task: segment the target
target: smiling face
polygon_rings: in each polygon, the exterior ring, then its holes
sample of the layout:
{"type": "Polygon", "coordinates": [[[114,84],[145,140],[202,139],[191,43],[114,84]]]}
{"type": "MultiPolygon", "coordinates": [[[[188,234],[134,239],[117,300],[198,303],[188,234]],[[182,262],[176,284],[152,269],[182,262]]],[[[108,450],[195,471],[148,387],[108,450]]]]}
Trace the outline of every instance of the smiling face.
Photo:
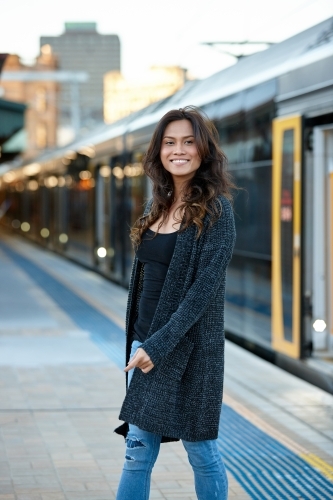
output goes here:
{"type": "Polygon", "coordinates": [[[196,144],[192,125],[190,121],[186,119],[174,121],[168,124],[165,130],[161,144],[160,157],[163,166],[172,176],[175,181],[186,181],[192,178],[195,174],[196,170],[200,167],[201,161],[196,144]]]}

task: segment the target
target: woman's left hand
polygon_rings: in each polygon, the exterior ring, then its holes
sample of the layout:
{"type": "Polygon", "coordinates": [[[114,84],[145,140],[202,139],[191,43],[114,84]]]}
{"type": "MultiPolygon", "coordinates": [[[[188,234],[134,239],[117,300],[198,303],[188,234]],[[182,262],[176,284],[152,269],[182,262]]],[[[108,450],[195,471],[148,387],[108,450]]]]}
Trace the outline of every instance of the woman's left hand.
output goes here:
{"type": "Polygon", "coordinates": [[[127,372],[135,367],[140,369],[144,373],[148,373],[154,366],[154,365],[147,353],[141,348],[138,348],[134,355],[129,361],[126,368],[125,367],[124,371],[127,372]]]}

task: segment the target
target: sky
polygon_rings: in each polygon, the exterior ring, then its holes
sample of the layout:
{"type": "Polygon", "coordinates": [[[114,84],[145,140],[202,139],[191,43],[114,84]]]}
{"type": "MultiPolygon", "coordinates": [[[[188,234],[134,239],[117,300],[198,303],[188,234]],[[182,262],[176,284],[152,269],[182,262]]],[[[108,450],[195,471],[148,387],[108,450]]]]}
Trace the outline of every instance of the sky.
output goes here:
{"type": "Polygon", "coordinates": [[[60,35],[64,30],[64,23],[88,21],[97,23],[98,31],[103,34],[118,34],[121,42],[121,68],[125,77],[130,79],[141,78],[147,69],[154,65],[179,65],[187,69],[192,77],[204,78],[234,63],[236,58],[221,52],[221,48],[205,46],[202,42],[227,41],[238,41],[243,40],[279,42],[316,24],[333,16],[333,0],[281,0],[274,2],[267,0],[94,0],[58,0],[53,2],[42,0],[0,0],[1,16],[0,43],[0,52],[17,53],[26,62],[32,62],[39,52],[39,36],[44,35],[60,35]]]}

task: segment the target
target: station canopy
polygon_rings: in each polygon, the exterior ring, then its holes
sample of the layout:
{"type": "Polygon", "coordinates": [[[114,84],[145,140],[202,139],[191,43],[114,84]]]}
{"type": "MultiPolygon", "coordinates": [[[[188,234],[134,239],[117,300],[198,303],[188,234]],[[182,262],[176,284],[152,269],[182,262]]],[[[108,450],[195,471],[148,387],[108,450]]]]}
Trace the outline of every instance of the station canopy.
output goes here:
{"type": "MultiPolygon", "coordinates": [[[[7,148],[7,144],[15,135],[20,133],[24,128],[24,115],[27,105],[10,101],[4,99],[0,99],[0,143],[1,149],[5,154],[7,148]]],[[[17,148],[16,152],[12,150],[13,143],[10,149],[10,153],[17,154],[21,152],[24,146],[23,141],[15,141],[17,148]]],[[[0,162],[8,159],[4,153],[0,158],[0,162]]]]}

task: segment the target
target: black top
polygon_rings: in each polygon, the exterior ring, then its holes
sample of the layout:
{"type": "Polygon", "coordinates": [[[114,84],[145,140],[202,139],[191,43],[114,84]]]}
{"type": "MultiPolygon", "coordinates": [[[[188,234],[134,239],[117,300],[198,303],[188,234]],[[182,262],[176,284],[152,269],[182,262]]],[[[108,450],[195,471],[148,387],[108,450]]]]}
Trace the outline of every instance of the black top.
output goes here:
{"type": "Polygon", "coordinates": [[[138,316],[134,325],[134,335],[133,340],[137,340],[141,342],[145,341],[153,319],[163,286],[168,269],[174,250],[178,231],[164,234],[159,233],[154,237],[154,232],[149,229],[143,235],[142,240],[139,246],[136,254],[139,261],[145,265],[144,272],[143,288],[139,304],[139,309],[138,316]]]}

